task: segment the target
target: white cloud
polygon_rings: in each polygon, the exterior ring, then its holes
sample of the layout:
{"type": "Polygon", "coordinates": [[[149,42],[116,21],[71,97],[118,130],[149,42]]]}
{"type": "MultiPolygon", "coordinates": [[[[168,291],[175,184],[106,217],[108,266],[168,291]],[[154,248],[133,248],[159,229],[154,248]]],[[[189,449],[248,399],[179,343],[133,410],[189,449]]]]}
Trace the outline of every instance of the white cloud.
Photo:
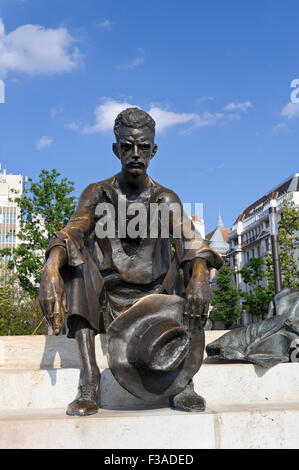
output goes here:
{"type": "MultiPolygon", "coordinates": [[[[281,116],[289,121],[293,120],[299,117],[299,103],[289,102],[283,108],[280,113],[281,116]]],[[[272,130],[273,135],[274,134],[278,134],[282,131],[290,131],[290,129],[286,123],[284,122],[280,122],[282,123],[278,123],[272,130]]]]}
{"type": "Polygon", "coordinates": [[[196,101],[196,104],[199,105],[203,102],[206,101],[213,101],[214,99],[214,97],[209,96],[205,96],[200,98],[199,97],[196,101]]]}
{"type": "Polygon", "coordinates": [[[130,104],[126,102],[119,102],[112,100],[105,100],[102,105],[97,106],[94,112],[95,118],[95,124],[91,126],[86,126],[80,129],[83,134],[92,133],[105,132],[110,131],[113,127],[116,116],[122,111],[127,108],[132,107],[136,107],[136,105],[130,104]]]}
{"type": "Polygon", "coordinates": [[[43,148],[51,146],[53,142],[53,138],[51,137],[46,136],[42,136],[36,144],[36,148],[39,150],[43,149],[43,148]]]}
{"type": "Polygon", "coordinates": [[[28,24],[20,26],[13,31],[6,34],[3,21],[0,17],[0,75],[5,76],[8,71],[24,72],[31,75],[40,74],[51,74],[67,72],[81,65],[81,55],[77,47],[74,45],[76,41],[70,34],[66,28],[48,29],[42,26],[28,24]]]}
{"type": "Polygon", "coordinates": [[[247,102],[234,102],[230,103],[223,108],[223,110],[229,112],[234,111],[239,111],[244,113],[247,112],[248,109],[252,107],[252,103],[249,101],[245,101],[247,102]]]}
{"type": "Polygon", "coordinates": [[[196,121],[198,118],[198,114],[188,113],[177,113],[164,110],[157,106],[154,106],[149,109],[148,113],[152,116],[156,123],[157,132],[162,132],[168,128],[175,126],[175,125],[188,123],[196,121]]]}
{"type": "Polygon", "coordinates": [[[108,31],[111,31],[113,23],[111,20],[107,19],[103,21],[100,25],[100,26],[108,31]]]}
{"type": "Polygon", "coordinates": [[[74,121],[70,122],[72,123],[66,124],[65,123],[64,127],[69,129],[77,131],[81,131],[82,127],[82,124],[78,122],[74,121]]]}
{"type": "Polygon", "coordinates": [[[285,105],[281,112],[281,115],[289,119],[293,119],[299,117],[299,103],[296,103],[290,102],[286,105],[285,105]]]}
{"type": "Polygon", "coordinates": [[[142,56],[137,56],[132,62],[127,64],[121,65],[116,66],[117,69],[120,70],[126,71],[131,70],[144,63],[144,57],[142,56]]]}
{"type": "Polygon", "coordinates": [[[272,133],[277,135],[278,134],[282,131],[289,131],[289,129],[286,123],[282,122],[283,123],[279,123],[272,129],[272,133]]]}
{"type": "Polygon", "coordinates": [[[57,115],[62,113],[63,112],[63,108],[61,106],[57,106],[57,107],[51,109],[50,114],[50,116],[52,120],[55,119],[57,115]]]}
{"type": "MultiPolygon", "coordinates": [[[[184,129],[184,133],[189,132],[195,128],[205,127],[240,118],[239,113],[232,113],[222,112],[214,113],[204,112],[200,114],[196,113],[178,113],[164,109],[160,106],[156,104],[148,108],[148,113],[152,116],[156,123],[156,131],[160,133],[172,127],[180,125],[188,124],[187,128],[184,129]]],[[[74,121],[70,124],[66,124],[65,127],[81,132],[83,134],[110,132],[113,127],[116,116],[125,109],[131,107],[140,107],[137,105],[124,101],[122,102],[111,99],[105,99],[102,103],[95,108],[94,115],[95,117],[93,125],[82,125],[81,123],[74,121]]]]}
{"type": "MultiPolygon", "coordinates": [[[[91,126],[85,126],[81,127],[82,134],[104,132],[110,131],[113,127],[116,116],[125,109],[131,107],[138,107],[140,106],[124,102],[120,102],[112,100],[107,100],[97,107],[94,112],[95,116],[95,124],[91,126]]],[[[197,119],[197,114],[177,113],[164,110],[157,106],[152,106],[148,111],[148,112],[156,122],[156,128],[157,132],[161,132],[168,128],[172,127],[179,124],[189,123],[197,119]]],[[[67,125],[67,127],[78,130],[79,124],[74,122],[67,125]]]]}

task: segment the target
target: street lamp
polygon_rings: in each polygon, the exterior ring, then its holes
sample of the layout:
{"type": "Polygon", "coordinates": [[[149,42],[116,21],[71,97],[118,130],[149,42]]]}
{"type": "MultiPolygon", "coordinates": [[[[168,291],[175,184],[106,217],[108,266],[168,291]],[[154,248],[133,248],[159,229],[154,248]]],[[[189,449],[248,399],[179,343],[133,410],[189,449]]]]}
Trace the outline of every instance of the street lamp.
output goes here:
{"type": "Polygon", "coordinates": [[[276,294],[281,291],[282,287],[281,275],[280,262],[279,251],[278,234],[278,230],[276,214],[277,213],[276,206],[277,201],[273,198],[270,202],[269,216],[270,226],[271,243],[272,249],[272,254],[274,274],[275,292],[276,294]]]}

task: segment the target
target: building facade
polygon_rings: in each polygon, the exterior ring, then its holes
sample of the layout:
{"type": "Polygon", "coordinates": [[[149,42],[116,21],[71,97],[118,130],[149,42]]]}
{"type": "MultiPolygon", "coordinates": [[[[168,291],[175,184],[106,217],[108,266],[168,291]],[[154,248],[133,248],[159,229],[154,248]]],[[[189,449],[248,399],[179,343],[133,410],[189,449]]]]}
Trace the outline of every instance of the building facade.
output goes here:
{"type": "MultiPolygon", "coordinates": [[[[249,262],[252,257],[262,257],[271,251],[269,210],[271,205],[276,206],[276,223],[278,224],[280,219],[280,215],[283,208],[283,201],[292,199],[299,211],[299,173],[296,173],[279,184],[262,197],[246,208],[238,217],[234,223],[227,240],[229,247],[227,254],[229,260],[229,264],[233,267],[235,271],[233,280],[235,284],[239,289],[250,293],[250,287],[242,279],[238,271],[249,262]]],[[[255,317],[251,317],[245,312],[239,324],[245,325],[259,320],[255,317]]],[[[296,255],[298,263],[298,255],[296,255]]]]}
{"type": "Polygon", "coordinates": [[[16,204],[12,201],[9,200],[17,195],[12,190],[18,191],[18,196],[22,195],[24,190],[25,179],[23,175],[8,174],[6,170],[0,171],[0,249],[9,248],[12,253],[14,249],[18,244],[19,220],[19,210],[16,204]]]}

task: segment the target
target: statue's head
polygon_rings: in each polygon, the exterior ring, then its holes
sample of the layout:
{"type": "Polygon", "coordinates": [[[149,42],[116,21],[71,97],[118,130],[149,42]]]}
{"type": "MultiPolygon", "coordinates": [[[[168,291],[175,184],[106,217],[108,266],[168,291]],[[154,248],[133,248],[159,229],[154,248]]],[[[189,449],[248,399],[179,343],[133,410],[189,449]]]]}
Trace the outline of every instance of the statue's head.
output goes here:
{"type": "Polygon", "coordinates": [[[135,175],[140,175],[146,171],[150,161],[157,151],[157,146],[154,142],[155,134],[155,122],[149,114],[138,108],[127,108],[118,115],[115,121],[114,130],[116,141],[113,145],[113,150],[115,154],[121,161],[122,167],[125,171],[135,175]]]}

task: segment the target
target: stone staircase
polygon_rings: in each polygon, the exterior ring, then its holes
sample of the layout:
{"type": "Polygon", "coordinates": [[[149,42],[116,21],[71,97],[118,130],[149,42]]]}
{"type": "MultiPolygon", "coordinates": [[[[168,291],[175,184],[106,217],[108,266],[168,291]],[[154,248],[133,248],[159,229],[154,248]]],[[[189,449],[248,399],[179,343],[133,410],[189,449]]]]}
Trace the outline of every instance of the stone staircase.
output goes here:
{"type": "MultiPolygon", "coordinates": [[[[62,336],[20,336],[16,337],[0,337],[0,448],[28,449],[33,448],[53,449],[88,448],[115,449],[139,449],[264,448],[299,448],[299,363],[280,364],[271,369],[263,369],[252,364],[219,362],[206,358],[202,367],[194,379],[195,390],[207,399],[207,410],[203,413],[187,413],[171,410],[166,402],[150,407],[127,392],[116,382],[107,366],[105,336],[96,336],[97,361],[102,373],[101,388],[102,407],[98,414],[87,417],[70,417],[65,414],[66,405],[74,399],[79,377],[79,360],[75,341],[62,336]]],[[[223,331],[206,331],[206,343],[212,342],[224,333],[223,331]]]]}

